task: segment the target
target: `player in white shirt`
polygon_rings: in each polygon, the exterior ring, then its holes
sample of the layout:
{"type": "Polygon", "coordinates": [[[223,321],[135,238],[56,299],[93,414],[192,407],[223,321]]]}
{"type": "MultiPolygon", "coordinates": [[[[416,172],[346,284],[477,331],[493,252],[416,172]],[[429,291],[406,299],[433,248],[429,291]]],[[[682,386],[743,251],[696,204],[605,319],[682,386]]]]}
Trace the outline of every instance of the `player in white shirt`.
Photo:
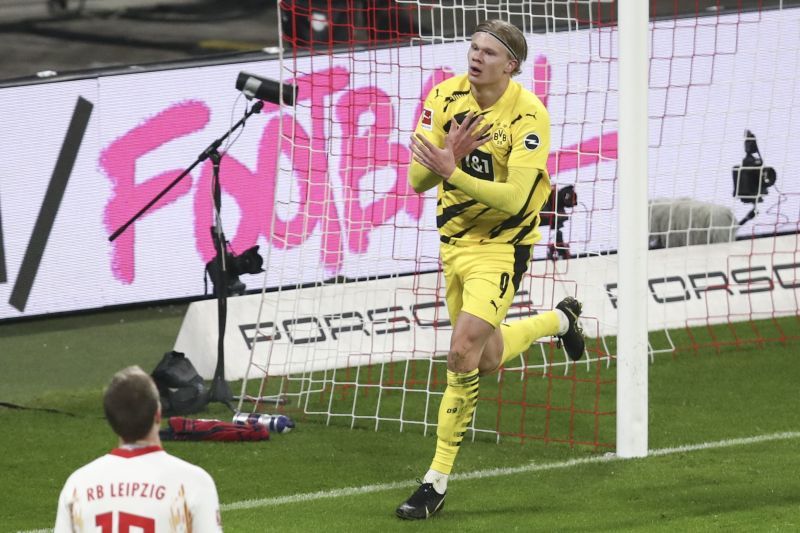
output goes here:
{"type": "Polygon", "coordinates": [[[120,439],[119,447],[75,471],[68,479],[59,497],[55,533],[101,531],[105,533],[135,531],[150,532],[222,532],[217,491],[214,481],[205,470],[168,454],[162,448],[159,436],[161,410],[157,388],[151,378],[141,368],[133,366],[116,373],[104,395],[104,408],[107,420],[120,439]]]}

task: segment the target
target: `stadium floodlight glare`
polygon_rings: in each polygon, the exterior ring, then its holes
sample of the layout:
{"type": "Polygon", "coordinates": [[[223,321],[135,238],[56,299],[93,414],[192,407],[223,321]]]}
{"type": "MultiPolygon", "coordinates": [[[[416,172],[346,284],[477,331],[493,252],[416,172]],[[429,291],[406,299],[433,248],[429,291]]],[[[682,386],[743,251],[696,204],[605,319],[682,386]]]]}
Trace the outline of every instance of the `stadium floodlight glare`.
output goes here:
{"type": "Polygon", "coordinates": [[[282,103],[289,105],[294,105],[297,91],[297,87],[289,84],[283,84],[277,81],[264,78],[258,76],[241,70],[236,81],[236,89],[242,92],[248,100],[255,98],[280,105],[282,103]]]}

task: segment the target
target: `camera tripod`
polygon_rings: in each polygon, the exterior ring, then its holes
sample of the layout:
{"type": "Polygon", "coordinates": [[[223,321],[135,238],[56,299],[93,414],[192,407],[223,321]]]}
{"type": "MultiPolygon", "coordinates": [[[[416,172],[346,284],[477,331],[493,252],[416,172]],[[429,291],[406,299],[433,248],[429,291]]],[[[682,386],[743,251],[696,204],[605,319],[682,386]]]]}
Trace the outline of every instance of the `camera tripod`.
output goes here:
{"type": "Polygon", "coordinates": [[[264,104],[263,100],[256,100],[244,116],[223,135],[214,141],[197,157],[195,161],[127,221],[109,236],[109,241],[113,242],[134,222],[144,214],[198,165],[207,159],[211,161],[213,169],[212,193],[215,218],[211,231],[216,253],[214,275],[213,281],[218,305],[218,324],[217,357],[215,372],[210,385],[209,401],[222,403],[234,412],[236,412],[232,404],[233,396],[229,385],[225,379],[225,371],[224,340],[227,317],[228,275],[226,264],[226,240],[222,229],[221,216],[221,191],[219,175],[220,163],[224,154],[219,151],[219,147],[231,134],[244,125],[249,117],[260,112],[264,104]]]}

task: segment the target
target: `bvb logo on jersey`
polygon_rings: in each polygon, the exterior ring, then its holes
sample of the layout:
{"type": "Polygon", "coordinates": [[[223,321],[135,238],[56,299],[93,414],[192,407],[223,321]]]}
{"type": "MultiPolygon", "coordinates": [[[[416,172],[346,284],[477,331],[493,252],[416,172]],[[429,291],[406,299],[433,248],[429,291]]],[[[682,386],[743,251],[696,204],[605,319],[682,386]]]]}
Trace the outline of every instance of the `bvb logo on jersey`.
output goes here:
{"type": "Polygon", "coordinates": [[[499,147],[503,147],[507,143],[508,139],[508,135],[502,127],[499,127],[491,134],[492,140],[495,146],[499,147]]]}

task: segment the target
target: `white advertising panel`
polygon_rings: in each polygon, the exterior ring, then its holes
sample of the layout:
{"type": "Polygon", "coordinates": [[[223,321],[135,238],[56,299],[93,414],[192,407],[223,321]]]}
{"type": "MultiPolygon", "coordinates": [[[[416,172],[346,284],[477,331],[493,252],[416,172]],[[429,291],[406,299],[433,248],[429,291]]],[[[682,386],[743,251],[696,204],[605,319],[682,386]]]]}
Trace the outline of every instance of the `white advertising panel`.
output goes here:
{"type": "MultiPolygon", "coordinates": [[[[233,86],[242,69],[272,79],[282,77],[278,61],[255,62],[128,74],[0,89],[0,107],[4,121],[0,142],[7,152],[0,176],[0,319],[177,298],[194,298],[204,293],[204,265],[213,258],[210,161],[202,161],[113,243],[108,237],[191,164],[244,113],[246,103],[233,86]]],[[[418,117],[420,101],[433,82],[464,69],[466,46],[459,44],[361,52],[356,57],[297,58],[298,103],[280,119],[277,107],[268,103],[224,149],[221,171],[224,232],[236,254],[257,244],[270,265],[265,282],[270,288],[342,277],[359,278],[435,269],[438,251],[433,190],[421,199],[406,186],[407,141],[418,117]]],[[[741,219],[752,206],[732,198],[731,167],[743,159],[743,130],[754,131],[765,162],[777,170],[778,181],[765,197],[756,218],[738,230],[743,235],[797,230],[800,182],[789,177],[800,173],[800,152],[791,146],[799,122],[797,32],[800,9],[751,15],[729,15],[674,23],[679,29],[655,26],[651,75],[651,196],[658,197],[688,196],[731,207],[741,219]],[[675,40],[686,29],[692,39],[675,40]]],[[[616,64],[607,60],[617,32],[609,30],[593,36],[581,31],[529,36],[531,55],[519,80],[546,100],[553,124],[550,170],[557,185],[576,184],[580,202],[565,229],[573,254],[616,249],[616,64]]],[[[250,289],[262,285],[261,276],[244,276],[250,289]]]]}
{"type": "MultiPolygon", "coordinates": [[[[447,354],[451,330],[438,273],[370,281],[321,286],[267,294],[259,314],[261,295],[249,295],[229,299],[224,351],[226,379],[243,379],[253,352],[253,365],[271,375],[286,375],[326,369],[350,367],[447,354]]],[[[797,235],[747,241],[649,251],[648,290],[641,295],[648,300],[648,326],[650,331],[724,323],[730,320],[761,319],[796,314],[800,295],[800,261],[797,235]]],[[[583,327],[589,337],[616,335],[618,325],[616,307],[617,255],[586,257],[570,261],[569,276],[533,277],[527,291],[518,291],[509,313],[510,319],[545,310],[531,294],[551,294],[555,303],[576,289],[584,306],[583,327]]],[[[174,347],[188,356],[203,377],[212,378],[217,364],[217,309],[215,300],[191,303],[174,347]]]]}
{"type": "MultiPolygon", "coordinates": [[[[409,359],[415,357],[429,358],[431,354],[447,350],[450,328],[443,297],[443,289],[436,289],[439,274],[433,273],[362,282],[324,285],[268,294],[260,314],[261,294],[247,295],[228,299],[227,324],[224,350],[226,379],[243,378],[253,349],[253,364],[264,369],[271,375],[284,375],[331,368],[347,367],[409,359]],[[420,286],[432,287],[420,294],[420,286]]],[[[206,300],[191,303],[175,343],[175,350],[186,354],[203,377],[213,377],[217,361],[217,305],[215,301],[206,300]]]]}

